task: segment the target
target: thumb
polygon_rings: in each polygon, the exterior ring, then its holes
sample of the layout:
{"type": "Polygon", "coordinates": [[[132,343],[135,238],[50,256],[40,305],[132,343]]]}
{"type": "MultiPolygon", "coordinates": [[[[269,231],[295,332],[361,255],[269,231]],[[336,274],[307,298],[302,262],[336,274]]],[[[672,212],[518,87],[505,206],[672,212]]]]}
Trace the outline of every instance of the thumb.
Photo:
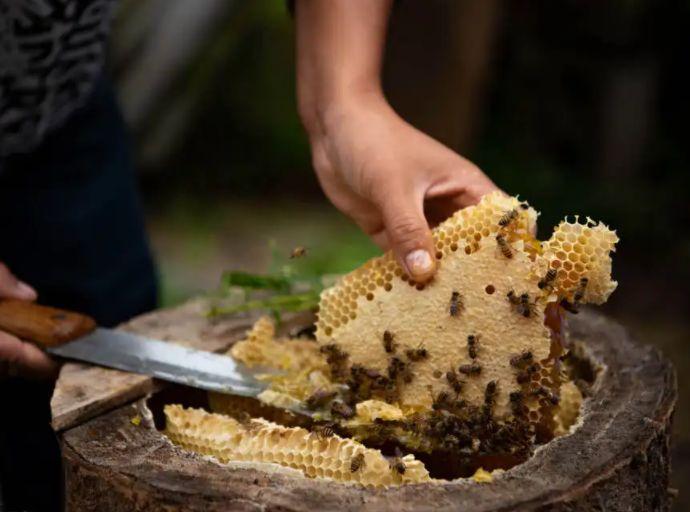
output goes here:
{"type": "Polygon", "coordinates": [[[399,262],[414,281],[425,282],[432,277],[436,269],[433,240],[423,210],[423,197],[416,197],[413,191],[393,193],[388,192],[386,197],[381,201],[380,206],[387,239],[399,262]]]}
{"type": "Polygon", "coordinates": [[[11,298],[30,301],[36,299],[37,295],[36,291],[30,286],[16,278],[4,264],[0,262],[0,298],[11,298]]]}

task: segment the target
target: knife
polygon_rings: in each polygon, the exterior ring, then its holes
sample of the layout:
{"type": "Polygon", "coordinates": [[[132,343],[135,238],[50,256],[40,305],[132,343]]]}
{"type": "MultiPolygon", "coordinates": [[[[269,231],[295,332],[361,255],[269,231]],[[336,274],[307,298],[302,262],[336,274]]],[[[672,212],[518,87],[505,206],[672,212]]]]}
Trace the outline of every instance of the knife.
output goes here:
{"type": "Polygon", "coordinates": [[[98,327],[95,321],[87,315],[23,301],[9,299],[0,301],[0,329],[39,346],[50,354],[65,359],[76,360],[144,375],[207,390],[236,395],[255,397],[267,388],[267,384],[257,380],[250,370],[230,357],[144,337],[122,331],[98,327]]]}

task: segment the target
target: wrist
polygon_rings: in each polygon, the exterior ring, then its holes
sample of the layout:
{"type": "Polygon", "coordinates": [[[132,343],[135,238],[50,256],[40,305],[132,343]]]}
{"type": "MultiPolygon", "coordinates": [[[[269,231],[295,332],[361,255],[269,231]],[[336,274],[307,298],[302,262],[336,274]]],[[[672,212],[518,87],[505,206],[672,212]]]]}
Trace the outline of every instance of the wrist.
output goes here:
{"type": "Polygon", "coordinates": [[[299,113],[306,131],[311,140],[326,137],[350,118],[355,117],[362,113],[384,112],[388,111],[393,112],[378,84],[371,86],[355,87],[330,94],[322,94],[319,98],[300,100],[299,113]]]}

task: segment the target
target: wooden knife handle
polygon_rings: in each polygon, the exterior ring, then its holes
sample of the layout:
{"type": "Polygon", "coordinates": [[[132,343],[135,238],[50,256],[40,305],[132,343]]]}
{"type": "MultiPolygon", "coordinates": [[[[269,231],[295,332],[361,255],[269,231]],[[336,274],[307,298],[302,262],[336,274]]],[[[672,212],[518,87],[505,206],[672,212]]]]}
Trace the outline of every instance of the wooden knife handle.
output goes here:
{"type": "Polygon", "coordinates": [[[93,331],[97,325],[91,317],[78,313],[18,300],[9,299],[0,301],[0,330],[10,333],[24,340],[33,342],[43,348],[55,347],[80,337],[93,331]]]}

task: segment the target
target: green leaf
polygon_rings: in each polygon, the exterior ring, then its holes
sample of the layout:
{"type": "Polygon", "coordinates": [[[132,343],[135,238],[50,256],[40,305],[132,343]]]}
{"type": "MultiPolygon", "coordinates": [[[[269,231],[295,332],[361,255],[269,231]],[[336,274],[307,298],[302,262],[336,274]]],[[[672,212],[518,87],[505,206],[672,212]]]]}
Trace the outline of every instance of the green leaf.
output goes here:
{"type": "Polygon", "coordinates": [[[257,289],[272,290],[282,292],[289,292],[291,288],[292,284],[291,280],[287,277],[275,275],[262,275],[252,274],[240,271],[227,271],[223,273],[221,280],[222,284],[225,289],[235,286],[247,289],[259,290],[257,289]]]}

